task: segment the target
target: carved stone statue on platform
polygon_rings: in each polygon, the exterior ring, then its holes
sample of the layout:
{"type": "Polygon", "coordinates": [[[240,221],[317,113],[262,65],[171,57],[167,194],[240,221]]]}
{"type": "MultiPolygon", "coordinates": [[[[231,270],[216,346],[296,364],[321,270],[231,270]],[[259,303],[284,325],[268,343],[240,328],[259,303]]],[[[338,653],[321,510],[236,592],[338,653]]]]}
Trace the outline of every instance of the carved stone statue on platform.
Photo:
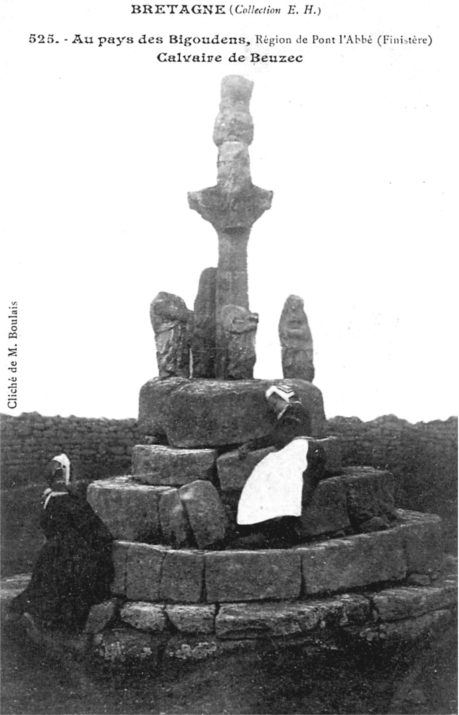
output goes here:
{"type": "Polygon", "coordinates": [[[304,309],[303,300],[298,296],[290,294],[284,305],[279,324],[279,334],[281,347],[283,378],[299,378],[312,382],[314,377],[313,350],[313,344],[312,335],[304,309]]]}
{"type": "Polygon", "coordinates": [[[193,333],[191,345],[192,355],[192,370],[194,378],[215,378],[216,374],[216,291],[217,267],[210,267],[203,270],[200,278],[198,291],[194,305],[194,318],[193,333]]]}
{"type": "Polygon", "coordinates": [[[178,376],[183,377],[190,377],[190,330],[192,322],[192,311],[188,310],[183,299],[176,295],[165,292],[160,292],[151,303],[150,310],[150,316],[155,336],[159,378],[165,378],[178,376]]]}
{"type": "Polygon", "coordinates": [[[258,323],[258,314],[252,313],[246,308],[235,305],[227,305],[222,310],[220,316],[221,323],[225,338],[226,349],[225,372],[225,379],[236,380],[253,378],[253,369],[256,361],[255,342],[258,323]]]}

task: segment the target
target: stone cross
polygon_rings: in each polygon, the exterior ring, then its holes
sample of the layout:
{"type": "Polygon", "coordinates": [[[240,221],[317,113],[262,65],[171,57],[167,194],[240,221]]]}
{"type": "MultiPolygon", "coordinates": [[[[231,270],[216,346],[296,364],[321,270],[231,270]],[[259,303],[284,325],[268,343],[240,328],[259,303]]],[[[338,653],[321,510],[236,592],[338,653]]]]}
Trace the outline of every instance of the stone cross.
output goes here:
{"type": "Polygon", "coordinates": [[[252,225],[271,205],[273,192],[252,185],[248,147],[253,140],[253,122],[249,108],[253,86],[252,82],[240,76],[233,75],[223,78],[221,89],[221,102],[213,133],[213,139],[218,148],[217,185],[200,191],[188,193],[189,207],[196,211],[216,229],[219,243],[216,288],[216,377],[224,378],[221,356],[224,352],[224,335],[220,318],[222,309],[227,305],[234,305],[249,309],[247,259],[247,247],[252,225]]]}

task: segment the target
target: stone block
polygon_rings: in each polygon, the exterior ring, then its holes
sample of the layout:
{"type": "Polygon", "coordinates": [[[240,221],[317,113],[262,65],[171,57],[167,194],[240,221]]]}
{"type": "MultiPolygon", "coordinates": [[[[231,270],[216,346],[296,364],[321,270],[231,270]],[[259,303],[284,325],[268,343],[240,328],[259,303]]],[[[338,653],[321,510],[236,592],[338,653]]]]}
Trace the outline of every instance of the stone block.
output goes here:
{"type": "Polygon", "coordinates": [[[106,662],[117,664],[125,664],[130,662],[147,661],[154,667],[159,664],[162,653],[164,649],[164,641],[160,636],[127,627],[122,627],[113,630],[109,630],[96,635],[94,641],[94,655],[106,662]]]}
{"type": "Polygon", "coordinates": [[[353,623],[364,623],[370,612],[370,602],[362,596],[347,594],[341,597],[329,598],[320,600],[300,601],[293,603],[256,603],[226,604],[222,605],[216,618],[216,631],[217,637],[227,639],[236,639],[297,636],[307,634],[317,629],[321,630],[327,627],[335,629],[353,623]]]}
{"type": "Polygon", "coordinates": [[[192,533],[187,514],[186,509],[180,498],[178,489],[170,488],[161,495],[159,505],[159,510],[162,538],[163,543],[168,544],[176,548],[180,548],[192,545],[192,533]]]}
{"type": "Polygon", "coordinates": [[[225,453],[217,459],[217,469],[220,486],[222,492],[237,490],[241,492],[248,478],[255,467],[262,459],[270,453],[276,451],[274,447],[267,447],[269,448],[251,451],[245,458],[241,459],[237,450],[225,453]]]}
{"type": "Polygon", "coordinates": [[[222,605],[216,618],[216,637],[231,639],[275,637],[281,637],[297,635],[311,631],[317,627],[321,619],[321,612],[312,605],[305,602],[295,603],[256,603],[226,604],[222,605]]]}
{"type": "Polygon", "coordinates": [[[166,606],[166,613],[171,623],[180,633],[193,634],[207,634],[215,632],[216,604],[199,604],[193,605],[175,604],[166,606]]]}
{"type": "Polygon", "coordinates": [[[301,571],[300,554],[292,550],[273,550],[254,551],[233,551],[205,553],[205,568],[206,598],[208,602],[221,602],[244,601],[271,599],[280,600],[299,597],[301,586],[301,571]]]}
{"type": "Polygon", "coordinates": [[[407,584],[417,586],[429,586],[432,582],[431,576],[424,574],[412,573],[407,576],[406,580],[407,584]]]}
{"type": "Polygon", "coordinates": [[[446,587],[438,586],[430,586],[426,587],[401,587],[390,589],[371,595],[372,602],[379,618],[383,621],[392,621],[420,616],[430,612],[447,608],[456,604],[457,600],[456,594],[446,587]]]}
{"type": "Polygon", "coordinates": [[[401,532],[406,556],[408,573],[429,574],[437,572],[442,565],[443,553],[443,544],[441,519],[438,515],[426,514],[405,510],[397,510],[398,528],[401,532]]]}
{"type": "Polygon", "coordinates": [[[178,449],[161,445],[136,445],[132,452],[132,461],[133,477],[136,481],[146,484],[161,486],[180,486],[199,479],[212,479],[214,473],[217,454],[216,450],[208,449],[178,449]]]}
{"type": "Polygon", "coordinates": [[[159,500],[166,487],[156,487],[137,484],[128,477],[117,477],[104,480],[95,481],[88,486],[87,499],[92,508],[107,526],[115,539],[130,541],[149,542],[156,542],[160,537],[159,500]]]}
{"type": "Polygon", "coordinates": [[[311,503],[304,511],[300,519],[302,536],[313,536],[338,531],[350,527],[350,523],[347,510],[347,500],[346,491],[342,480],[338,477],[331,477],[319,483],[313,495],[311,503]]]}
{"type": "Polygon", "coordinates": [[[132,543],[128,550],[126,562],[126,595],[129,600],[148,601],[159,601],[162,565],[167,552],[166,547],[132,543]]]}
{"type": "Polygon", "coordinates": [[[118,599],[114,598],[92,606],[90,611],[84,628],[84,632],[87,633],[95,634],[100,632],[113,623],[118,614],[120,603],[118,599]]]}
{"type": "Polygon", "coordinates": [[[443,609],[425,614],[416,618],[412,618],[386,623],[380,624],[380,635],[384,640],[387,645],[403,644],[408,643],[411,645],[415,640],[421,640],[424,647],[426,643],[426,638],[433,638],[445,632],[445,630],[451,626],[453,618],[451,611],[447,609],[443,609]]]}
{"type": "Polygon", "coordinates": [[[325,467],[327,473],[334,475],[341,474],[343,469],[342,464],[341,446],[338,436],[331,436],[316,441],[322,447],[325,453],[326,462],[325,467]]]}
{"type": "Polygon", "coordinates": [[[325,418],[322,395],[319,389],[307,381],[298,379],[284,380],[240,380],[230,381],[202,379],[171,378],[167,380],[151,380],[143,386],[140,393],[139,412],[139,425],[141,432],[149,434],[166,434],[168,445],[180,448],[216,447],[243,443],[270,433],[274,424],[272,415],[269,411],[265,393],[270,386],[280,383],[288,383],[297,393],[310,418],[310,436],[322,437],[325,425],[325,418]]]}
{"type": "Polygon", "coordinates": [[[370,533],[385,530],[389,528],[390,524],[389,519],[385,514],[381,516],[375,516],[368,520],[359,524],[359,531],[362,533],[370,533]]]}
{"type": "Polygon", "coordinates": [[[110,589],[113,594],[123,596],[126,592],[126,566],[128,550],[131,542],[114,541],[112,545],[112,558],[114,569],[114,578],[110,589]]]}
{"type": "Polygon", "coordinates": [[[371,603],[369,598],[358,594],[340,594],[339,599],[343,606],[343,610],[339,625],[344,626],[350,624],[364,624],[370,616],[371,612],[371,603]]]}
{"type": "Polygon", "coordinates": [[[189,382],[188,378],[174,377],[163,379],[158,377],[149,381],[141,388],[139,396],[139,413],[138,426],[141,434],[152,436],[162,441],[167,441],[166,430],[166,422],[170,419],[169,415],[170,407],[170,398],[172,393],[189,382]]]}
{"type": "Polygon", "coordinates": [[[337,591],[366,586],[373,583],[403,579],[406,574],[406,563],[402,539],[399,530],[392,529],[387,531],[370,534],[362,534],[341,539],[333,539],[324,543],[298,547],[294,550],[301,555],[305,594],[310,595],[320,593],[337,591]]]}
{"type": "Polygon", "coordinates": [[[180,487],[179,494],[185,507],[193,535],[199,548],[203,549],[219,546],[225,538],[228,526],[228,519],[217,489],[209,482],[201,480],[180,487]]]}
{"type": "Polygon", "coordinates": [[[201,600],[204,582],[204,554],[194,551],[186,551],[171,551],[166,554],[162,567],[161,583],[160,588],[160,600],[178,602],[195,603],[201,600]]]}
{"type": "Polygon", "coordinates": [[[165,658],[175,659],[182,661],[201,661],[218,655],[218,648],[217,639],[211,635],[205,636],[188,636],[186,637],[177,635],[169,638],[164,652],[165,658]]]}
{"type": "Polygon", "coordinates": [[[395,505],[394,494],[395,484],[393,476],[390,472],[367,467],[350,467],[343,470],[344,474],[341,478],[346,489],[349,519],[354,526],[358,528],[359,524],[366,522],[375,517],[386,515],[391,517],[395,515],[395,505]]]}
{"type": "Polygon", "coordinates": [[[121,620],[136,629],[143,631],[158,633],[167,629],[168,624],[164,606],[159,604],[154,604],[146,602],[127,602],[120,611],[120,616],[121,620]]]}

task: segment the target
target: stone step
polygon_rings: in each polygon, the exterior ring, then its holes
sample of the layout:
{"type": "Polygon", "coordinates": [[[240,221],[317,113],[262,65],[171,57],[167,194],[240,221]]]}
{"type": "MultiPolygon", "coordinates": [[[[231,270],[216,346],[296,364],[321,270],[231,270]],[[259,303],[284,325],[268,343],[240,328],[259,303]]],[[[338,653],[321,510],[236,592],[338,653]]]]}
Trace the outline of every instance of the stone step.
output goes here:
{"type": "Polygon", "coordinates": [[[342,475],[326,479],[319,484],[313,496],[311,503],[302,516],[302,535],[316,536],[344,529],[350,525],[355,532],[377,531],[389,525],[395,514],[395,480],[390,472],[369,467],[352,467],[344,469],[342,475]]]}
{"type": "Polygon", "coordinates": [[[397,510],[394,525],[386,531],[357,535],[298,546],[292,548],[251,551],[211,551],[195,549],[178,550],[158,545],[134,543],[130,541],[117,541],[114,545],[115,580],[112,587],[113,593],[131,600],[200,603],[297,599],[367,587],[379,583],[402,581],[408,577],[430,577],[440,570],[442,559],[441,519],[437,516],[397,510]]]}
{"type": "Polygon", "coordinates": [[[217,457],[217,451],[213,449],[178,449],[161,445],[137,445],[133,447],[132,458],[132,477],[141,483],[160,486],[182,486],[198,479],[205,480],[210,480],[214,477],[217,457]]]}
{"type": "Polygon", "coordinates": [[[93,482],[88,486],[87,499],[89,504],[106,525],[115,539],[143,542],[159,542],[161,538],[159,504],[161,495],[168,491],[168,487],[159,487],[143,485],[137,483],[127,476],[121,476],[93,482]]]}
{"type": "Polygon", "coordinates": [[[118,625],[113,629],[97,634],[93,643],[93,652],[104,660],[113,660],[113,642],[117,643],[120,662],[125,662],[127,654],[134,655],[135,632],[138,634],[138,658],[144,658],[146,642],[151,644],[153,656],[157,643],[165,644],[164,657],[172,659],[198,661],[232,652],[236,649],[243,655],[253,648],[258,653],[263,644],[283,643],[282,648],[313,649],[317,652],[358,646],[370,648],[374,655],[374,648],[410,647],[414,644],[439,635],[452,626],[457,606],[457,559],[454,569],[445,569],[433,585],[426,587],[400,585],[356,592],[348,592],[293,601],[226,602],[222,604],[152,603],[141,601],[127,601],[120,608],[118,625]]]}
{"type": "Polygon", "coordinates": [[[225,539],[229,525],[227,514],[216,487],[209,481],[199,480],[185,484],[179,489],[139,484],[131,477],[125,476],[96,481],[90,484],[87,494],[88,503],[107,526],[115,539],[153,544],[167,543],[176,547],[195,546],[202,548],[216,548],[222,545],[225,539]]]}
{"type": "MultiPolygon", "coordinates": [[[[373,655],[376,648],[411,647],[415,644],[436,637],[453,627],[457,604],[457,559],[448,555],[443,560],[441,573],[430,586],[409,586],[405,583],[337,594],[291,600],[212,603],[160,602],[114,598],[92,607],[83,635],[75,636],[42,630],[23,619],[9,619],[8,606],[13,596],[27,584],[30,573],[3,580],[0,591],[5,614],[3,626],[17,633],[22,627],[31,639],[57,656],[62,656],[68,651],[124,666],[130,661],[148,661],[150,667],[161,664],[164,659],[199,661],[237,651],[242,656],[253,651],[258,659],[261,646],[281,644],[283,651],[294,647],[296,653],[329,651],[346,648],[368,647],[373,655]]],[[[421,520],[418,515],[411,513],[405,521],[405,526],[421,520]]]]}
{"type": "MultiPolygon", "coordinates": [[[[156,444],[140,444],[133,447],[132,456],[132,477],[140,483],[158,486],[179,487],[198,479],[212,480],[217,476],[222,491],[241,490],[256,465],[266,456],[276,449],[272,447],[251,451],[242,459],[238,450],[232,450],[218,456],[218,449],[182,449],[156,444]]],[[[323,448],[326,460],[325,466],[328,476],[342,473],[340,445],[337,437],[329,437],[314,441],[323,448]]]]}
{"type": "Polygon", "coordinates": [[[270,413],[265,393],[269,387],[281,383],[291,385],[309,414],[310,426],[309,435],[321,438],[325,428],[325,417],[322,395],[318,388],[305,380],[297,379],[271,380],[224,380],[175,378],[163,379],[156,378],[146,383],[141,389],[139,399],[139,427],[142,433],[167,441],[170,446],[180,448],[209,448],[243,443],[269,434],[273,427],[273,417],[270,413]]]}
{"type": "MultiPolygon", "coordinates": [[[[136,448],[142,465],[153,463],[152,482],[183,483],[180,488],[138,483],[139,476],[110,478],[93,482],[89,487],[87,497],[89,502],[116,539],[149,543],[161,543],[178,548],[196,546],[203,548],[220,548],[230,530],[236,528],[236,510],[242,487],[256,464],[271,451],[271,447],[251,453],[241,461],[234,451],[217,458],[220,491],[207,478],[188,481],[193,473],[192,464],[202,463],[204,476],[210,477],[215,461],[215,450],[195,450],[198,454],[195,460],[194,450],[176,450],[165,447],[141,445],[136,448]],[[162,478],[159,474],[159,467],[164,461],[170,460],[162,478]],[[182,473],[178,467],[186,461],[189,465],[182,473]],[[177,473],[173,476],[172,462],[177,466],[177,473]]],[[[336,533],[363,532],[387,528],[394,516],[394,479],[390,472],[367,467],[346,468],[343,475],[329,478],[320,482],[309,505],[301,518],[301,534],[304,538],[336,533]]],[[[140,479],[150,479],[149,474],[141,474],[140,479]]]]}

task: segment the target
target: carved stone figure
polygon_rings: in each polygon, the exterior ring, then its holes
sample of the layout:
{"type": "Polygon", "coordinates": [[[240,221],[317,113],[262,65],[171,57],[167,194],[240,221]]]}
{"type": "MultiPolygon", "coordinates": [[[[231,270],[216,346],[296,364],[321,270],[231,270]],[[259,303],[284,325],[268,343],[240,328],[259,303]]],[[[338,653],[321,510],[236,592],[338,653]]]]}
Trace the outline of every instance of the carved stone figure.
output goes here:
{"type": "Polygon", "coordinates": [[[165,292],[160,292],[151,303],[150,310],[150,316],[155,336],[158,368],[160,378],[166,378],[175,376],[190,377],[190,331],[192,323],[192,311],[188,310],[183,299],[176,295],[165,292]]]}
{"type": "Polygon", "coordinates": [[[225,370],[225,379],[235,380],[252,378],[254,365],[256,361],[255,343],[258,320],[258,314],[252,313],[247,309],[236,305],[226,305],[221,312],[220,319],[225,338],[226,349],[225,370]]]}
{"type": "Polygon", "coordinates": [[[215,121],[213,139],[215,144],[219,146],[228,141],[240,141],[250,145],[253,139],[253,120],[250,113],[249,105],[253,87],[252,82],[236,75],[225,77],[222,83],[219,113],[215,121]]]}
{"type": "Polygon", "coordinates": [[[282,354],[282,361],[283,377],[288,378],[299,378],[312,382],[314,377],[313,350],[313,343],[312,336],[301,298],[295,295],[290,295],[284,305],[279,324],[279,332],[282,354]]]}
{"type": "Polygon", "coordinates": [[[194,305],[194,322],[191,346],[192,354],[192,373],[194,378],[211,378],[216,376],[216,289],[217,267],[208,267],[201,274],[198,291],[194,305]]]}

